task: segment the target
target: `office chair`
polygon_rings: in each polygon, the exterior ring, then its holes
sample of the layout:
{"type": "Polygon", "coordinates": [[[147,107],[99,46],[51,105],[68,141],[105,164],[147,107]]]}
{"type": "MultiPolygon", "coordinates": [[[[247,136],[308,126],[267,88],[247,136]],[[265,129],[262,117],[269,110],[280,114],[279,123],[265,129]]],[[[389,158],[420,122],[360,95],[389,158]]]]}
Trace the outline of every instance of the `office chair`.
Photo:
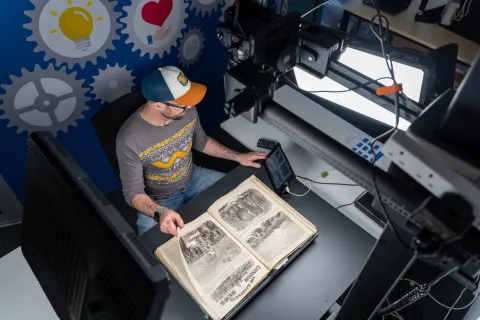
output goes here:
{"type": "Polygon", "coordinates": [[[119,176],[119,167],[116,152],[116,138],[119,130],[123,124],[128,118],[135,111],[147,101],[145,99],[140,91],[134,91],[119,98],[101,110],[94,116],[91,118],[91,122],[108,159],[118,178],[119,176]]]}
{"type": "MultiPolygon", "coordinates": [[[[128,117],[147,101],[145,99],[140,91],[134,91],[118,99],[99,111],[96,115],[91,118],[91,122],[98,138],[111,165],[118,178],[119,178],[119,167],[116,152],[116,138],[119,130],[128,117]]],[[[136,222],[137,218],[137,211],[127,204],[123,196],[121,187],[105,195],[122,215],[134,230],[137,230],[136,222]]]]}

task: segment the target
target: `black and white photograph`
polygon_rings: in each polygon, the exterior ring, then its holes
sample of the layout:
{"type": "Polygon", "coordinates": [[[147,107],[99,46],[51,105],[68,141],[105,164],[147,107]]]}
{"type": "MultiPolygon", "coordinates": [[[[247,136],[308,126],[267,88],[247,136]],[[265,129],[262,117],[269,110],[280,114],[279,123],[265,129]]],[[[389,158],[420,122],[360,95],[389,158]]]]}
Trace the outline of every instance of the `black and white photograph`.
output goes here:
{"type": "Polygon", "coordinates": [[[229,276],[212,292],[211,297],[214,301],[218,302],[231,292],[233,288],[237,287],[240,288],[242,287],[243,278],[251,269],[254,265],[254,260],[250,259],[244,263],[229,276]]]}
{"type": "Polygon", "coordinates": [[[265,198],[258,190],[252,189],[248,189],[226,204],[219,209],[220,217],[231,226],[238,231],[241,231],[250,225],[251,221],[266,214],[272,208],[272,203],[265,198]]]}
{"type": "Polygon", "coordinates": [[[246,235],[244,237],[249,245],[265,260],[270,261],[278,257],[282,252],[304,236],[305,231],[283,212],[280,211],[261,223],[258,228],[254,228],[246,235]]]}
{"type": "Polygon", "coordinates": [[[190,271],[195,279],[201,286],[205,286],[217,276],[241,253],[242,249],[213,222],[208,220],[195,229],[181,236],[179,240],[181,250],[190,271]]]}

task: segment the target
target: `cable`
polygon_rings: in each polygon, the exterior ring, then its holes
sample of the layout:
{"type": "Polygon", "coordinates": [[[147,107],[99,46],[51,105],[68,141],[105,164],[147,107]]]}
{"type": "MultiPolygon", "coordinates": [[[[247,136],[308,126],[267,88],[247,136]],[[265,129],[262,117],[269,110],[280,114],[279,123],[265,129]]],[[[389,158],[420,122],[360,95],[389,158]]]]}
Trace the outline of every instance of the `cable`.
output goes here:
{"type": "Polygon", "coordinates": [[[419,285],[417,284],[414,289],[411,290],[399,299],[394,302],[395,303],[390,304],[387,296],[387,301],[388,305],[377,312],[380,315],[387,315],[395,313],[426,297],[430,294],[430,290],[443,279],[448,276],[452,273],[458,271],[459,267],[455,266],[449,270],[439,275],[434,279],[427,284],[419,285]]]}
{"type": "Polygon", "coordinates": [[[323,90],[310,91],[302,89],[284,74],[281,74],[291,85],[304,92],[313,93],[342,93],[356,90],[360,88],[362,88],[371,83],[381,80],[387,79],[391,79],[391,77],[383,77],[376,79],[371,80],[357,86],[344,90],[335,91],[323,90]]]}
{"type": "Polygon", "coordinates": [[[349,206],[353,204],[365,194],[368,192],[364,191],[360,194],[360,195],[355,198],[355,200],[350,203],[342,205],[335,207],[336,210],[337,208],[337,210],[341,208],[349,206]]]}
{"type": "MultiPolygon", "coordinates": [[[[478,288],[477,287],[477,291],[473,299],[466,305],[462,307],[454,307],[455,304],[451,306],[448,306],[440,302],[434,297],[430,294],[429,293],[429,297],[433,300],[438,304],[443,307],[449,309],[451,308],[452,311],[463,310],[470,307],[477,299],[479,295],[480,289],[478,288]]],[[[463,296],[463,292],[462,290],[462,294],[463,296]]],[[[466,289],[465,287],[464,290],[466,289]]],[[[477,278],[478,280],[478,277],[477,278]]]]}
{"type": "MultiPolygon", "coordinates": [[[[357,184],[339,183],[322,182],[310,179],[305,177],[299,176],[298,175],[295,177],[300,178],[306,180],[312,183],[323,185],[331,185],[348,186],[360,186],[357,184]]],[[[318,180],[318,177],[317,178],[318,180]]]]}
{"type": "Polygon", "coordinates": [[[407,106],[407,103],[411,105],[412,106],[411,110],[418,113],[422,112],[423,110],[415,101],[410,98],[402,91],[400,94],[403,98],[406,103],[405,102],[405,106],[407,106]]]}
{"type": "Polygon", "coordinates": [[[437,277],[437,278],[430,282],[428,285],[431,287],[435,286],[439,282],[446,277],[452,273],[458,271],[459,269],[460,268],[456,266],[454,267],[446,272],[445,272],[437,277]]]}
{"type": "Polygon", "coordinates": [[[290,192],[288,185],[285,190],[288,194],[295,196],[300,197],[304,196],[309,193],[312,187],[312,186],[311,182],[307,180],[309,182],[309,186],[308,190],[304,193],[299,195],[300,194],[297,194],[290,192]]]}
{"type": "MultiPolygon", "coordinates": [[[[429,293],[428,296],[439,305],[443,307],[448,309],[452,308],[452,310],[463,310],[469,307],[475,302],[478,297],[480,292],[480,289],[477,285],[477,291],[473,299],[466,305],[465,306],[456,308],[452,305],[453,306],[448,306],[444,304],[437,300],[433,295],[429,293]]],[[[420,284],[414,280],[407,278],[402,278],[401,280],[405,281],[409,281],[415,285],[420,286],[420,284]]],[[[479,278],[480,280],[480,274],[476,279],[475,283],[479,284],[478,283],[479,278]]]]}
{"type": "MultiPolygon", "coordinates": [[[[375,176],[375,164],[378,159],[374,149],[374,143],[378,140],[394,132],[398,128],[399,120],[399,94],[395,93],[395,126],[389,130],[373,139],[370,143],[370,148],[373,154],[374,161],[372,161],[372,178],[376,195],[379,201],[380,206],[387,221],[387,225],[391,228],[395,236],[403,246],[409,250],[414,250],[400,236],[391,219],[383,203],[381,194],[375,176]]],[[[387,18],[380,13],[379,5],[376,0],[373,0],[377,13],[370,21],[370,28],[379,41],[381,46],[382,54],[385,60],[389,72],[392,80],[397,85],[393,68],[393,63],[391,57],[385,51],[385,44],[388,40],[389,24],[387,18]],[[378,19],[378,33],[374,26],[377,19],[378,19]]]]}
{"type": "Polygon", "coordinates": [[[451,313],[456,304],[459,302],[467,288],[464,288],[461,292],[457,299],[455,301],[449,309],[446,315],[443,320],[447,320],[447,319],[451,313]]]}
{"type": "Polygon", "coordinates": [[[306,16],[313,12],[330,1],[331,0],[328,0],[318,5],[312,9],[301,16],[302,19],[306,16]]]}
{"type": "Polygon", "coordinates": [[[462,6],[453,17],[453,20],[458,21],[462,20],[462,19],[468,15],[472,1],[473,0],[465,0],[462,6]]]}
{"type": "MultiPolygon", "coordinates": [[[[398,312],[393,312],[393,313],[388,315],[395,317],[396,317],[401,320],[405,320],[404,319],[398,312]]],[[[388,305],[390,305],[389,297],[387,296],[386,300],[388,305]]],[[[383,314],[382,319],[384,319],[385,315],[384,316],[383,314]]]]}
{"type": "MultiPolygon", "coordinates": [[[[394,314],[390,314],[387,316],[391,316],[397,319],[402,320],[406,320],[398,314],[392,313],[394,314]]],[[[382,315],[382,320],[386,320],[384,315],[383,317],[382,315]]]]}

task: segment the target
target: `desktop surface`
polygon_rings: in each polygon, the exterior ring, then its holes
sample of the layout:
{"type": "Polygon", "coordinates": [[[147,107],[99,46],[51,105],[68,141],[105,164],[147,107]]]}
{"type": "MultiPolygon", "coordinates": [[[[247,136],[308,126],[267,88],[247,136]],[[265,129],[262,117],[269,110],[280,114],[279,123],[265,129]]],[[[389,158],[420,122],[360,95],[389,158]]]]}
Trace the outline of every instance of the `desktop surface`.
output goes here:
{"type": "MultiPolygon", "coordinates": [[[[287,202],[318,228],[319,234],[315,241],[237,315],[235,319],[319,319],[333,304],[357,277],[361,270],[375,242],[374,238],[314,193],[310,192],[304,197],[289,196],[284,198],[287,202]]],[[[206,211],[213,202],[233,189],[248,177],[254,174],[267,185],[271,187],[265,168],[258,169],[239,167],[178,210],[185,222],[190,222],[206,211]]],[[[162,319],[202,319],[204,314],[183,288],[172,278],[171,293],[165,307],[162,319]]],[[[149,250],[153,251],[171,238],[154,227],[141,237],[149,250]]],[[[293,193],[302,193],[306,190],[304,185],[295,180],[290,185],[293,193]]]]}
{"type": "MultiPolygon", "coordinates": [[[[389,21],[389,26],[391,31],[420,44],[432,49],[435,49],[441,46],[452,43],[457,43],[459,48],[458,55],[458,60],[469,65],[471,64],[480,48],[480,45],[461,36],[438,25],[418,22],[414,20],[416,14],[418,13],[421,0],[413,0],[409,7],[404,11],[394,16],[384,13],[389,21]]],[[[360,0],[353,0],[344,7],[346,11],[361,18],[369,21],[376,13],[375,8],[365,4],[360,0]]],[[[440,3],[444,0],[429,0],[429,6],[435,7],[436,2],[440,3]]]]}

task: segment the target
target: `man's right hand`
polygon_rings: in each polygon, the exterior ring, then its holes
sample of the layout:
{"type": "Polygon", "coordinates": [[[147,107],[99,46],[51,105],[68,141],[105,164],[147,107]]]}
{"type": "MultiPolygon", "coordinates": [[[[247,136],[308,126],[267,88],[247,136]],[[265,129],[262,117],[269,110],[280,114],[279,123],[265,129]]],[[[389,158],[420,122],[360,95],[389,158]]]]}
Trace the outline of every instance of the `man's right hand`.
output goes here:
{"type": "Polygon", "coordinates": [[[184,227],[184,223],[180,215],[176,212],[170,209],[166,209],[161,213],[160,218],[159,224],[161,232],[168,234],[173,234],[171,235],[177,236],[177,224],[179,228],[183,228],[184,227]]]}

